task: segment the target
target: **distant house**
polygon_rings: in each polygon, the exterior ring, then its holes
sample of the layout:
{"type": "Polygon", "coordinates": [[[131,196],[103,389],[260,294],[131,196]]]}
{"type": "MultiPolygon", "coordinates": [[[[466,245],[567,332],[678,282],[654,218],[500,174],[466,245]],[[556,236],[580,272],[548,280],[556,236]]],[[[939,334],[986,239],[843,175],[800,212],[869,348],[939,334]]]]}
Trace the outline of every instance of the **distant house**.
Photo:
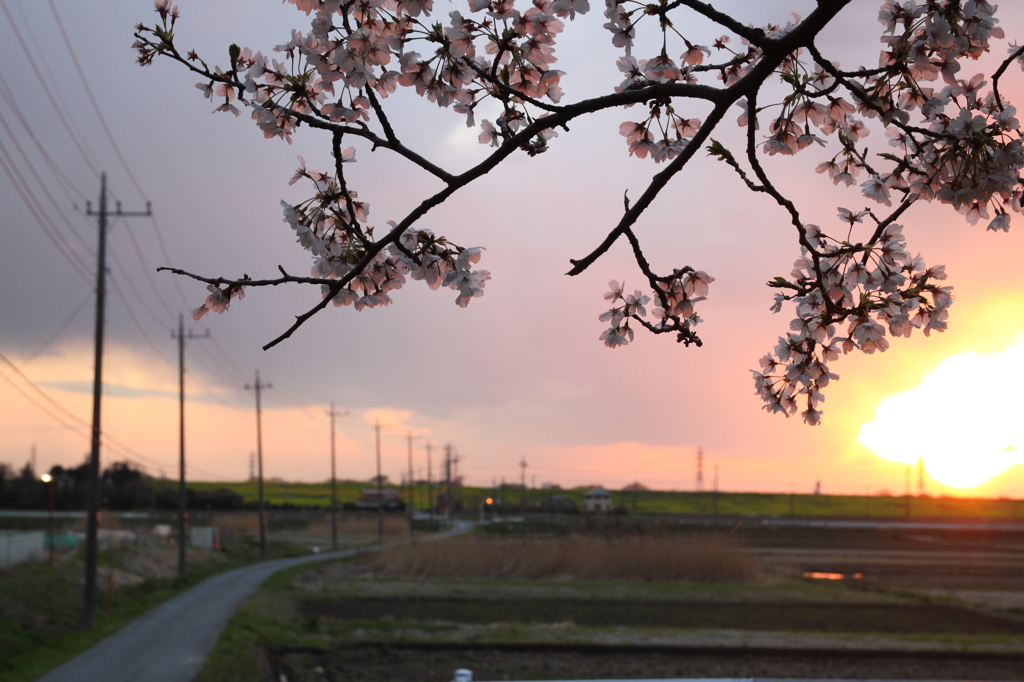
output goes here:
{"type": "Polygon", "coordinates": [[[595,487],[584,495],[585,512],[590,513],[608,513],[613,511],[612,493],[600,487],[595,487]]]}
{"type": "Polygon", "coordinates": [[[563,495],[550,495],[541,502],[541,511],[544,513],[578,513],[579,510],[576,502],[563,495]]]}

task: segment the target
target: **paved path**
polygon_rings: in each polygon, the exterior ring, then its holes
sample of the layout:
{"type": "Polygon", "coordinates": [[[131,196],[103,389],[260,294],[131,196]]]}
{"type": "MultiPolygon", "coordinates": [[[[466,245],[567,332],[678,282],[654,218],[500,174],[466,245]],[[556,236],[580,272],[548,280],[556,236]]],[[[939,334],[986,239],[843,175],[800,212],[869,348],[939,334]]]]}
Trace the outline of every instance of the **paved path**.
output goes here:
{"type": "MultiPolygon", "coordinates": [[[[370,547],[263,562],[216,575],[160,605],[90,649],[43,676],[36,682],[189,682],[195,677],[231,615],[269,576],[278,571],[308,562],[339,559],[380,548],[370,547]]],[[[474,524],[459,522],[450,531],[430,538],[437,539],[469,531],[474,524]]]]}

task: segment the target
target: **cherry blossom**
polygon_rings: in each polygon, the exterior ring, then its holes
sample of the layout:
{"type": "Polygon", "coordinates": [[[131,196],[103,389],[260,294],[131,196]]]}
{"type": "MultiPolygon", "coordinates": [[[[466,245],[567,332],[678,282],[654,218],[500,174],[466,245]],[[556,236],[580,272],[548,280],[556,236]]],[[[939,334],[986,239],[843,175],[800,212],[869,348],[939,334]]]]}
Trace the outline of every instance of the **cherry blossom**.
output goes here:
{"type": "Polygon", "coordinates": [[[652,202],[704,153],[732,168],[745,188],[775,200],[778,226],[791,232],[798,253],[790,273],[769,280],[774,313],[793,308],[787,331],[754,371],[754,386],[766,409],[820,424],[825,388],[839,377],[830,367],[842,354],[886,352],[891,338],[945,330],[953,298],[942,266],[930,266],[906,244],[917,202],[937,202],[990,231],[1009,231],[1012,214],[1024,211],[1024,148],[1017,111],[998,86],[1013,62],[1024,68],[1024,48],[1012,42],[999,69],[988,76],[968,67],[1005,37],[994,5],[984,0],[884,0],[878,10],[881,44],[876,67],[845,68],[825,54],[821,31],[863,7],[847,0],[819,0],[806,18],[794,14],[783,23],[755,26],[696,0],[607,0],[604,9],[604,37],[619,53],[609,68],[618,84],[607,94],[567,103],[572,81],[558,66],[558,39],[579,16],[592,11],[588,0],[472,0],[435,18],[433,0],[288,0],[304,17],[309,30],[293,30],[269,53],[231,44],[226,65],[211,65],[194,51],[178,50],[180,11],[167,0],[155,0],[156,23],[136,26],[136,48],[141,66],[161,57],[175,61],[201,79],[196,86],[218,111],[238,115],[244,107],[264,137],[290,141],[302,126],[330,133],[333,169],[310,170],[302,158],[288,184],[303,182],[310,195],[298,203],[281,202],[284,222],[313,260],[308,278],[287,273],[273,279],[213,278],[172,270],[209,284],[208,298],[193,316],[225,311],[244,288],[294,283],[320,287],[321,300],[268,346],[281,342],[327,305],[365,310],[389,305],[408,279],[457,292],[455,303],[463,308],[483,294],[491,273],[477,268],[483,247],[463,247],[435,232],[430,211],[519,152],[531,158],[544,153],[575,119],[605,110],[630,111],[619,124],[625,154],[660,166],[635,202],[624,194],[623,211],[597,248],[572,263],[571,276],[589,269],[620,239],[628,242],[644,286],[629,293],[617,280],[610,281],[601,342],[613,348],[633,343],[637,328],[699,346],[697,306],[712,294],[713,277],[691,265],[666,264],[667,254],[646,255],[634,228],[652,202]],[[486,151],[485,159],[461,173],[452,173],[405,144],[388,115],[389,98],[401,88],[464,119],[486,151]],[[370,207],[348,180],[358,151],[416,165],[442,185],[408,212],[370,223],[370,207]],[[852,196],[833,216],[808,217],[775,185],[762,159],[797,156],[809,149],[828,149],[814,171],[852,196]],[[745,144],[737,155],[713,135],[735,105],[745,144]],[[480,106],[498,113],[478,122],[480,106]],[[711,33],[699,36],[695,27],[711,25],[711,33]]]}

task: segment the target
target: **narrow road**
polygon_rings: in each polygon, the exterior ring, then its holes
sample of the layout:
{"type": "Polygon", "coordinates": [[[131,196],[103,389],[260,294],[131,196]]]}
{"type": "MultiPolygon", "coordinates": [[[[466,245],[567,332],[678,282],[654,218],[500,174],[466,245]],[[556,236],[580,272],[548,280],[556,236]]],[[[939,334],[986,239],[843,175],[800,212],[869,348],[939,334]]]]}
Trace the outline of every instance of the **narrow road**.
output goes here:
{"type": "MultiPolygon", "coordinates": [[[[265,580],[275,572],[309,562],[335,560],[378,549],[374,547],[316,554],[300,557],[263,562],[216,575],[160,605],[93,647],[41,677],[37,682],[192,682],[230,617],[246,598],[255,592],[265,580]]],[[[440,539],[469,531],[473,523],[457,522],[451,530],[428,538],[440,539]]]]}

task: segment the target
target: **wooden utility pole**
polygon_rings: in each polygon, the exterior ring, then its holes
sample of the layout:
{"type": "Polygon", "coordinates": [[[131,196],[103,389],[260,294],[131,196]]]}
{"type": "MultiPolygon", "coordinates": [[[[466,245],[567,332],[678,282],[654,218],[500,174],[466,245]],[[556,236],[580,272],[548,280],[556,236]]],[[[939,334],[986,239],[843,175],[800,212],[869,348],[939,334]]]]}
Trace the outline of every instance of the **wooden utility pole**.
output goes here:
{"type": "Polygon", "coordinates": [[[408,455],[408,482],[409,486],[408,503],[409,531],[411,537],[413,534],[413,519],[415,503],[415,484],[413,468],[412,451],[412,444],[414,437],[410,429],[407,435],[408,455]]]}
{"type": "Polygon", "coordinates": [[[208,338],[210,334],[208,328],[203,336],[196,335],[190,330],[186,333],[184,327],[183,315],[179,313],[178,329],[176,334],[172,331],[172,338],[176,338],[178,342],[179,358],[179,493],[178,506],[179,546],[178,569],[179,577],[185,577],[187,568],[188,518],[185,459],[185,341],[200,338],[208,338]]]}
{"type": "Polygon", "coordinates": [[[378,418],[374,424],[376,439],[376,456],[377,474],[376,478],[377,486],[378,528],[378,539],[379,543],[383,544],[384,530],[383,487],[382,483],[381,462],[381,452],[380,433],[381,427],[378,418]]]}
{"type": "Polygon", "coordinates": [[[452,447],[450,443],[445,448],[445,465],[446,487],[446,497],[445,516],[448,521],[451,517],[452,507],[452,447]]]}
{"type": "Polygon", "coordinates": [[[431,451],[432,449],[432,444],[429,440],[426,444],[427,460],[427,479],[428,505],[428,511],[431,521],[433,520],[434,510],[433,491],[431,451]]]}
{"type": "Polygon", "coordinates": [[[255,373],[255,383],[251,386],[246,383],[245,390],[255,390],[256,407],[257,439],[258,498],[259,527],[260,547],[260,556],[261,560],[266,558],[266,542],[267,522],[264,495],[264,485],[262,439],[261,416],[261,390],[274,388],[268,383],[261,383],[258,368],[255,373]]]}
{"type": "Polygon", "coordinates": [[[330,437],[331,441],[330,445],[331,463],[331,518],[332,550],[338,550],[338,520],[336,486],[336,472],[335,421],[338,416],[344,416],[348,414],[347,410],[342,413],[336,412],[333,401],[330,404],[330,411],[327,413],[330,418],[330,437]]]}
{"type": "Polygon", "coordinates": [[[98,515],[100,498],[99,479],[102,385],[102,366],[105,310],[106,278],[106,244],[108,217],[151,216],[149,202],[145,212],[123,212],[118,201],[114,213],[108,212],[106,190],[106,176],[104,172],[101,176],[101,186],[98,212],[92,211],[91,202],[87,202],[86,215],[98,217],[98,246],[97,250],[95,338],[93,401],[90,456],[88,464],[86,497],[87,509],[87,524],[85,544],[85,575],[83,595],[83,623],[86,628],[94,627],[96,618],[98,537],[98,515]]]}

